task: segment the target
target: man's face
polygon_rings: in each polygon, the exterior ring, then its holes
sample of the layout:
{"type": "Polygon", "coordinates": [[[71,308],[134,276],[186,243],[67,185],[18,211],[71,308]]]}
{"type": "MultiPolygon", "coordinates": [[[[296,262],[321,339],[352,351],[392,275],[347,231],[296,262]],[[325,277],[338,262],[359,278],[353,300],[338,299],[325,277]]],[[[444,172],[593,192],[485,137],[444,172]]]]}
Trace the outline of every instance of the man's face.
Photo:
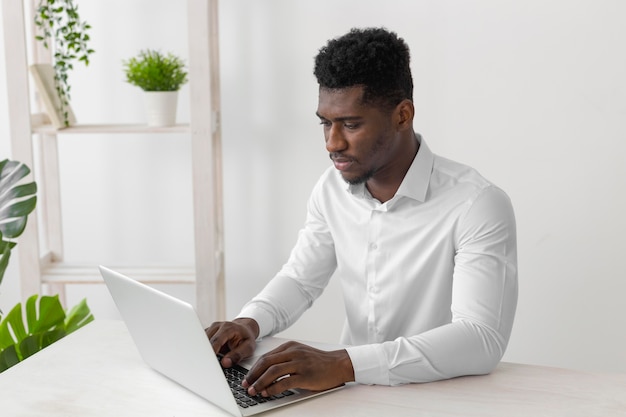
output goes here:
{"type": "Polygon", "coordinates": [[[327,150],[335,166],[341,173],[344,180],[351,184],[364,183],[374,176],[390,162],[393,131],[392,132],[391,114],[371,105],[362,105],[361,100],[363,92],[363,87],[352,87],[341,89],[320,89],[317,114],[323,127],[327,150]]]}

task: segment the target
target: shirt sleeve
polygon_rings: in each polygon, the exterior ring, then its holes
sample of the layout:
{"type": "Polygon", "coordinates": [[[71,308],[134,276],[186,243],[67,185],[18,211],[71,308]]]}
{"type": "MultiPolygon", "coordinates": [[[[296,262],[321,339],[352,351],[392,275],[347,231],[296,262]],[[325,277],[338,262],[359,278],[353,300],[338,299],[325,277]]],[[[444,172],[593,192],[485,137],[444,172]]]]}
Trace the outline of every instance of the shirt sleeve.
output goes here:
{"type": "Polygon", "coordinates": [[[516,230],[513,210],[509,199],[501,190],[492,186],[483,190],[476,199],[468,204],[468,210],[459,220],[456,232],[456,252],[453,278],[452,319],[450,323],[423,333],[381,343],[346,348],[354,368],[356,382],[368,384],[396,385],[405,383],[434,381],[463,375],[484,374],[493,370],[503,355],[510,336],[517,302],[517,261],[516,230]]]}
{"type": "Polygon", "coordinates": [[[265,287],[260,293],[244,306],[238,317],[249,317],[254,319],[258,322],[260,330],[259,337],[275,334],[285,329],[295,322],[312,304],[322,293],[337,266],[334,244],[331,233],[319,210],[315,199],[316,193],[321,188],[319,183],[314,189],[307,208],[307,217],[304,227],[300,230],[296,244],[293,249],[287,262],[278,273],[265,287]]]}

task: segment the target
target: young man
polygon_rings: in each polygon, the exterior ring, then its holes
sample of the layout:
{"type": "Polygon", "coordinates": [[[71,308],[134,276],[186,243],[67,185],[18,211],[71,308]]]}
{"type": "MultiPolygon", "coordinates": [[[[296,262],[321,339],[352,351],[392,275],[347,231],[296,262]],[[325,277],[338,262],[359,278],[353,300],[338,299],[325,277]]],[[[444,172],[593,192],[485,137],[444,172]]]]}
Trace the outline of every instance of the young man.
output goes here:
{"type": "Polygon", "coordinates": [[[516,225],[511,204],[506,194],[468,167],[434,155],[412,126],[414,114],[409,49],[403,40],[383,29],[354,30],[329,42],[316,56],[314,72],[320,85],[318,110],[329,155],[334,164],[323,174],[311,194],[306,221],[287,263],[259,295],[247,304],[235,321],[214,323],[206,331],[216,352],[226,352],[222,364],[227,367],[254,353],[255,339],[279,332],[294,323],[322,292],[332,275],[342,282],[347,317],[342,342],[352,347],[327,353],[291,342],[263,356],[251,370],[244,383],[250,394],[274,395],[290,388],[325,389],[349,382],[390,385],[438,380],[463,375],[488,373],[498,364],[508,343],[517,303],[516,225]]]}

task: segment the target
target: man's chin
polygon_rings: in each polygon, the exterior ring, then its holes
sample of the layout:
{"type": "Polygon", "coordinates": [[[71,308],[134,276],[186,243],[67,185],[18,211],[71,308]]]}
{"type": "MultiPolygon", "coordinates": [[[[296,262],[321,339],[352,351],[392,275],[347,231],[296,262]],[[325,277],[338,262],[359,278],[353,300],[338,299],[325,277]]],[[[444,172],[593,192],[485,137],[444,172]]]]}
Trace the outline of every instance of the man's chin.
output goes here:
{"type": "Polygon", "coordinates": [[[369,172],[363,175],[359,176],[354,176],[346,175],[346,174],[342,172],[341,175],[344,181],[351,185],[359,185],[364,183],[372,177],[373,173],[369,173],[369,172]]]}

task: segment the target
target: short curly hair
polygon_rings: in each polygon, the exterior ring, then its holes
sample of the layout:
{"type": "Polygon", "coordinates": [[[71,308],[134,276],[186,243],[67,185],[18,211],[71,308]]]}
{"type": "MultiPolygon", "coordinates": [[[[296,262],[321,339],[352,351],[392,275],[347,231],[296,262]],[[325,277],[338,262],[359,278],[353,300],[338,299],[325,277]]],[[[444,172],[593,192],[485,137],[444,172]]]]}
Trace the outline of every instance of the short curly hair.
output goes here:
{"type": "Polygon", "coordinates": [[[405,99],[413,100],[413,84],[410,66],[410,55],[409,48],[403,39],[398,37],[395,33],[382,28],[353,28],[345,35],[328,41],[327,45],[321,48],[315,59],[314,73],[321,88],[339,89],[357,86],[364,86],[363,103],[379,105],[384,108],[391,109],[405,99]]]}

